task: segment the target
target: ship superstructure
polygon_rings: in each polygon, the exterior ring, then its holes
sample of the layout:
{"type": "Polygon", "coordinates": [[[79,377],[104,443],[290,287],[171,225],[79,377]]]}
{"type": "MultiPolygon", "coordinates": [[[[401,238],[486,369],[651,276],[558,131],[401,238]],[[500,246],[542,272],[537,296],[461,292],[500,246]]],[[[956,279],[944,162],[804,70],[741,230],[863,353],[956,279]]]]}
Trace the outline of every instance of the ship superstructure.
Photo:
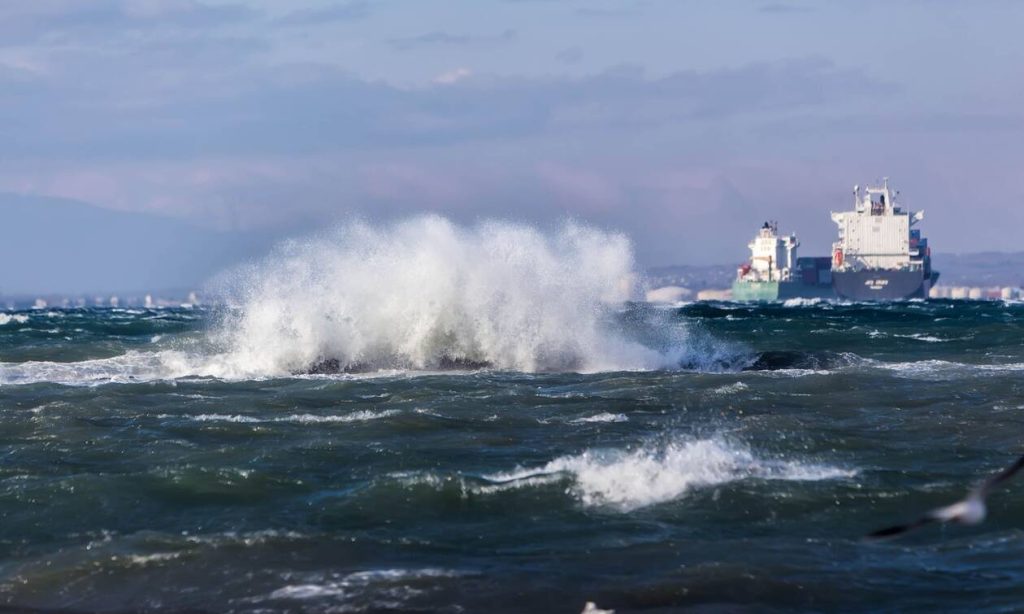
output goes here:
{"type": "Polygon", "coordinates": [[[766,300],[784,300],[790,298],[817,298],[833,296],[828,268],[829,258],[797,258],[797,249],[800,245],[795,234],[779,236],[777,222],[765,222],[754,239],[748,244],[751,254],[749,261],[739,267],[732,291],[734,299],[743,301],[766,300]]]}
{"type": "Polygon", "coordinates": [[[854,207],[852,211],[832,212],[831,217],[838,227],[838,240],[833,244],[832,275],[835,291],[840,297],[855,300],[901,299],[927,296],[929,288],[937,281],[938,273],[931,270],[930,249],[927,242],[913,226],[924,218],[923,211],[911,212],[902,208],[896,201],[897,192],[890,189],[887,177],[881,187],[854,187],[854,207]]]}
{"type": "Polygon", "coordinates": [[[749,262],[741,266],[738,271],[738,279],[752,282],[769,281],[789,281],[796,256],[796,250],[799,244],[795,234],[783,237],[778,236],[777,222],[765,222],[754,239],[748,244],[751,254],[749,262]]]}

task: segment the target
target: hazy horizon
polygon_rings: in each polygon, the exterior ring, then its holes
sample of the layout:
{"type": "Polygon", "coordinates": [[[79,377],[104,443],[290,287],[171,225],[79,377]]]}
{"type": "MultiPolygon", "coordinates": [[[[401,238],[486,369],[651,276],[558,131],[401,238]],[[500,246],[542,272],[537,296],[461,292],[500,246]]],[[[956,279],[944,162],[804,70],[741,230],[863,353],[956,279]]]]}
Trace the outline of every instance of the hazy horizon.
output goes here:
{"type": "Polygon", "coordinates": [[[567,218],[630,235],[639,267],[737,262],[746,257],[746,243],[766,218],[799,235],[804,255],[826,254],[836,231],[827,213],[849,207],[851,187],[889,176],[910,209],[927,211],[922,227],[936,254],[1020,250],[1009,229],[1024,222],[1021,137],[1024,130],[1024,45],[1017,32],[1024,5],[1008,2],[969,4],[913,1],[864,3],[603,1],[488,0],[422,4],[405,0],[314,2],[155,0],[144,2],[44,0],[0,5],[0,110],[7,130],[0,142],[0,209],[6,217],[7,259],[19,264],[0,277],[0,292],[107,288],[112,278],[157,287],[196,284],[223,267],[263,253],[275,242],[356,217],[378,222],[435,212],[463,225],[495,217],[547,228],[567,218]],[[64,199],[139,218],[83,218],[52,203],[64,199]],[[157,256],[125,259],[157,245],[157,256]],[[36,206],[36,217],[10,211],[36,206]]]}

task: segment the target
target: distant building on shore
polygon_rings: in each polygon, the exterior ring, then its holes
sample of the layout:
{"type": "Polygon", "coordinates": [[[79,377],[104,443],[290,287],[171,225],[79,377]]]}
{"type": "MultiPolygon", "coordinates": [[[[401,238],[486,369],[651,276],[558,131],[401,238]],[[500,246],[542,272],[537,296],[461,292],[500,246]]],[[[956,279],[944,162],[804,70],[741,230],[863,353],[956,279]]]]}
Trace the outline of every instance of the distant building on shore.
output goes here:
{"type": "Polygon", "coordinates": [[[939,299],[970,300],[1018,300],[1024,297],[1024,289],[1018,287],[1006,286],[1002,287],[996,286],[987,287],[971,286],[950,286],[940,285],[930,289],[929,297],[939,299]]]}

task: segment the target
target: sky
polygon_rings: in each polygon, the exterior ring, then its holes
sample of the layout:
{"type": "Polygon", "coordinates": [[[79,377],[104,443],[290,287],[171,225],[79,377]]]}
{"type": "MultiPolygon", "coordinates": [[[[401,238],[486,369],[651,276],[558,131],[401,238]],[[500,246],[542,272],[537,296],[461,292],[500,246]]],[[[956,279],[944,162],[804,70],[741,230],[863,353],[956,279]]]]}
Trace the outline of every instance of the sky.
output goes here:
{"type": "MultiPolygon", "coordinates": [[[[49,198],[76,201],[116,212],[168,218],[219,236],[292,236],[354,217],[387,220],[430,211],[464,223],[499,217],[548,227],[568,218],[630,234],[640,265],[734,263],[747,258],[746,244],[766,218],[800,235],[803,255],[827,254],[836,230],[828,214],[852,205],[851,187],[889,176],[909,208],[927,211],[922,227],[936,252],[1020,251],[1019,229],[1024,223],[1024,3],[1012,1],[866,0],[857,2],[646,0],[228,0],[35,0],[0,2],[0,194],[44,208],[49,198]]],[[[45,245],[55,226],[68,223],[57,206],[48,225],[27,224],[18,233],[45,245]]]]}

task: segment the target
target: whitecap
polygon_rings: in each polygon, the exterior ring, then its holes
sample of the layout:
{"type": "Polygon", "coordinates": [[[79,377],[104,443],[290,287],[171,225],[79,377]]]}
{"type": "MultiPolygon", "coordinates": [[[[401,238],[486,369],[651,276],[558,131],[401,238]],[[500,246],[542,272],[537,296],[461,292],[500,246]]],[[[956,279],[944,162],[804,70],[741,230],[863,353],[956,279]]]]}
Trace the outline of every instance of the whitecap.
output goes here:
{"type": "Polygon", "coordinates": [[[423,590],[404,585],[408,583],[459,577],[465,574],[455,570],[438,568],[423,568],[421,569],[392,569],[370,570],[355,572],[336,579],[313,578],[303,583],[286,585],[270,593],[266,598],[274,600],[300,600],[321,599],[327,597],[354,597],[361,594],[372,596],[380,591],[378,596],[387,598],[392,601],[376,603],[374,607],[384,607],[388,609],[400,608],[402,601],[423,594],[423,590]]]}
{"type": "Polygon", "coordinates": [[[319,423],[342,422],[358,422],[382,419],[400,414],[400,410],[388,410],[378,411],[360,410],[349,414],[333,415],[299,414],[295,414],[283,417],[273,419],[274,422],[319,423]]]}
{"type": "Polygon", "coordinates": [[[398,410],[385,410],[381,411],[359,410],[346,414],[329,414],[325,415],[313,414],[292,414],[284,416],[266,417],[258,417],[236,414],[200,414],[188,417],[192,420],[202,422],[260,423],[296,423],[303,424],[360,422],[380,419],[390,417],[402,413],[398,410]]]}
{"type": "Polygon", "coordinates": [[[607,507],[625,512],[677,499],[696,488],[720,485],[747,479],[795,481],[811,481],[847,478],[857,475],[857,471],[813,463],[758,457],[744,446],[717,437],[709,439],[685,439],[658,445],[653,444],[634,449],[607,449],[589,450],[577,455],[560,457],[537,469],[519,469],[513,472],[483,476],[497,486],[508,488],[522,481],[532,484],[549,483],[552,477],[563,475],[571,480],[570,492],[586,507],[607,507]]]}
{"type": "Polygon", "coordinates": [[[953,377],[967,377],[988,374],[1014,373],[1024,370],[1024,363],[982,364],[969,364],[937,359],[919,361],[890,363],[875,360],[870,363],[877,367],[893,371],[898,377],[928,379],[947,379],[953,377]]]}
{"type": "Polygon", "coordinates": [[[0,326],[13,322],[20,324],[23,324],[29,321],[29,316],[25,314],[12,314],[0,313],[0,326]]]}
{"type": "Polygon", "coordinates": [[[255,423],[264,422],[261,419],[249,416],[241,415],[213,414],[200,414],[191,417],[192,420],[200,422],[222,422],[245,423],[255,423]]]}
{"type": "Polygon", "coordinates": [[[577,418],[571,421],[573,423],[615,423],[628,421],[628,417],[624,414],[618,413],[603,412],[594,415],[577,418]]]}
{"type": "Polygon", "coordinates": [[[783,307],[804,307],[820,305],[824,299],[817,297],[810,298],[800,297],[786,299],[783,303],[783,307]]]}
{"type": "Polygon", "coordinates": [[[749,387],[745,382],[735,382],[730,384],[724,385],[711,390],[711,394],[722,395],[727,395],[747,390],[749,387]]]}
{"type": "Polygon", "coordinates": [[[166,552],[164,553],[155,553],[144,555],[128,555],[126,558],[127,563],[134,566],[146,566],[151,564],[164,562],[176,559],[183,554],[179,552],[166,552]]]}
{"type": "Polygon", "coordinates": [[[904,338],[913,339],[921,341],[933,343],[946,342],[947,340],[935,336],[922,333],[915,333],[911,334],[895,334],[892,336],[899,338],[904,338]]]}

